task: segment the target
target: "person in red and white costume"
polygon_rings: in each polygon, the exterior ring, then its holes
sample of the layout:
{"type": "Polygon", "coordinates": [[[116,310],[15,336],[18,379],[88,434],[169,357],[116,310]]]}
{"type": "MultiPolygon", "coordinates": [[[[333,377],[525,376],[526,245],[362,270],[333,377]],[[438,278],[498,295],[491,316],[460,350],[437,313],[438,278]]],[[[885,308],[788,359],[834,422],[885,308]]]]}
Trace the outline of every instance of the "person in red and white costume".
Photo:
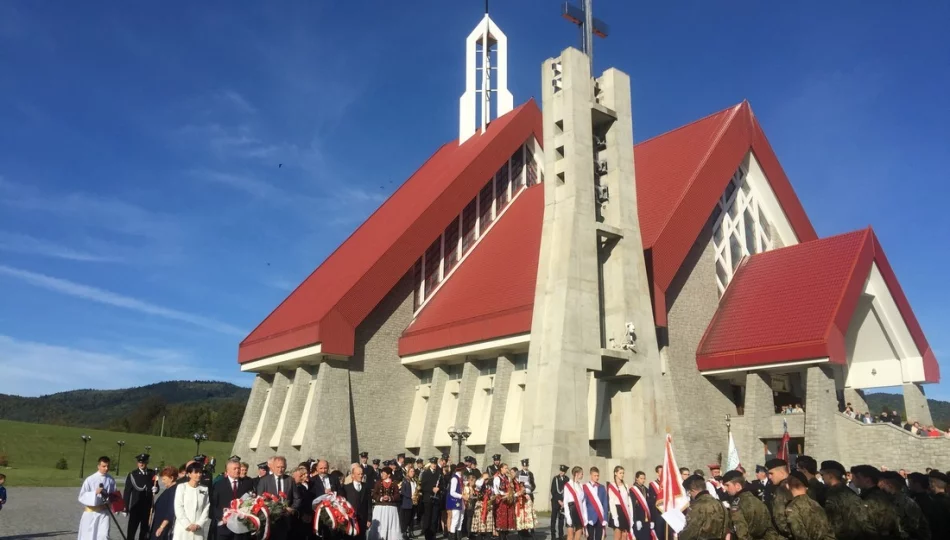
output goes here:
{"type": "Polygon", "coordinates": [[[667,529],[665,521],[661,516],[662,510],[660,507],[663,499],[662,481],[663,469],[662,465],[655,466],[656,480],[649,483],[647,491],[647,501],[652,513],[654,517],[653,522],[654,527],[653,530],[656,536],[660,540],[667,540],[667,529]]]}
{"type": "Polygon", "coordinates": [[[572,479],[565,484],[564,497],[564,504],[562,508],[567,529],[567,540],[581,540],[585,533],[585,529],[587,521],[586,510],[586,504],[582,481],[584,473],[582,467],[576,466],[572,470],[572,479]]]}
{"type": "Polygon", "coordinates": [[[613,540],[629,540],[633,522],[632,507],[630,493],[624,481],[625,472],[624,468],[618,465],[614,469],[612,481],[608,482],[607,487],[608,504],[610,520],[609,525],[613,530],[613,540]]]}

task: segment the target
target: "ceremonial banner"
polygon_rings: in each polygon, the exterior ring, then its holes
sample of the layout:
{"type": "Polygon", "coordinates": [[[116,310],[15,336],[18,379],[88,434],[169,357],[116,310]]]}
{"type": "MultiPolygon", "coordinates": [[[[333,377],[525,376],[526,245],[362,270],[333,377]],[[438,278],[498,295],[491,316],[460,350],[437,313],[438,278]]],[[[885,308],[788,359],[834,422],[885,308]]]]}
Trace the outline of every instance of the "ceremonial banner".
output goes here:
{"type": "Polygon", "coordinates": [[[663,502],[663,512],[675,509],[680,510],[688,506],[689,498],[685,492],[679,472],[679,468],[674,457],[672,446],[672,438],[670,434],[666,434],[666,438],[662,480],[663,502]]]}
{"type": "Polygon", "coordinates": [[[731,430],[729,433],[728,448],[728,454],[726,466],[726,471],[735,470],[739,470],[741,463],[739,455],[731,430]]]}
{"type": "Polygon", "coordinates": [[[787,420],[783,419],[784,433],[779,444],[778,450],[776,458],[784,460],[788,463],[789,457],[789,452],[788,448],[789,444],[790,436],[788,432],[787,420]]]}

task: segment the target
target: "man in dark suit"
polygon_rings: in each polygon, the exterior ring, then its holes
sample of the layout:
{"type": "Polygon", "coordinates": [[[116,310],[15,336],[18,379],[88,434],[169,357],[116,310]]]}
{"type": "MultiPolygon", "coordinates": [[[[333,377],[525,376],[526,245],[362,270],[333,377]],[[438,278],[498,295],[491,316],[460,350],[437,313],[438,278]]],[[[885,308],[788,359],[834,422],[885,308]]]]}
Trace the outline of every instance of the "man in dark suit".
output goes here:
{"type": "MultiPolygon", "coordinates": [[[[287,508],[291,508],[294,504],[295,490],[295,483],[292,477],[286,474],[286,459],[281,456],[273,456],[268,462],[271,474],[259,480],[259,494],[268,493],[282,498],[287,508]]],[[[271,527],[271,540],[287,540],[291,530],[291,516],[287,514],[275,521],[271,527]]]]}
{"type": "Polygon", "coordinates": [[[360,529],[359,534],[354,538],[357,540],[365,540],[366,536],[366,532],[370,524],[370,517],[369,510],[370,506],[371,494],[367,484],[364,480],[363,466],[355,465],[351,469],[351,476],[352,482],[343,486],[343,495],[353,508],[354,508],[360,529]]]}
{"type": "Polygon", "coordinates": [[[310,488],[315,498],[319,497],[327,493],[331,492],[342,495],[342,487],[336,479],[328,474],[328,462],[322,459],[317,461],[315,468],[317,474],[310,479],[310,488]]]}
{"type": "Polygon", "coordinates": [[[421,498],[424,510],[422,524],[423,532],[426,540],[435,540],[441,509],[439,502],[439,498],[441,478],[441,470],[437,468],[437,459],[434,457],[429,460],[428,467],[423,472],[420,479],[421,498]]]}
{"type": "Polygon", "coordinates": [[[239,478],[240,466],[240,458],[234,455],[226,464],[225,476],[212,486],[210,498],[212,525],[216,530],[218,540],[250,540],[251,534],[236,534],[229,530],[223,522],[223,514],[225,509],[229,507],[232,500],[240,498],[247,493],[253,491],[251,478],[239,478]]]}

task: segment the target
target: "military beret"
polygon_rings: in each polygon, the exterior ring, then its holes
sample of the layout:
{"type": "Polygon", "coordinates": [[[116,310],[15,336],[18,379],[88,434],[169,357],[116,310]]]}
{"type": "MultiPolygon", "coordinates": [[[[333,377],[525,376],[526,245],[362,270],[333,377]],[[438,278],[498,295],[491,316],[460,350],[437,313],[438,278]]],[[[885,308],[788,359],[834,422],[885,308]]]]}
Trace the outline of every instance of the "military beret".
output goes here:
{"type": "Polygon", "coordinates": [[[881,475],[881,471],[875,467],[870,465],[859,465],[851,467],[851,473],[859,475],[872,480],[876,483],[881,475]]]}
{"type": "Polygon", "coordinates": [[[804,486],[808,486],[808,479],[806,475],[800,471],[795,470],[790,472],[789,476],[795,478],[801,482],[804,486]]]}
{"type": "Polygon", "coordinates": [[[367,458],[368,456],[368,452],[362,451],[364,452],[360,452],[359,455],[360,458],[367,458]]]}
{"type": "Polygon", "coordinates": [[[782,467],[787,467],[788,465],[786,461],[782,459],[775,458],[775,459],[768,460],[765,464],[765,469],[770,470],[782,467]]]}
{"type": "Polygon", "coordinates": [[[494,454],[492,457],[493,461],[500,461],[501,459],[501,455],[499,454],[494,454]]]}
{"type": "Polygon", "coordinates": [[[372,460],[372,464],[377,465],[379,465],[381,462],[382,461],[378,458],[376,458],[372,460]]]}
{"type": "Polygon", "coordinates": [[[934,479],[945,483],[950,484],[950,476],[937,470],[932,470],[928,476],[932,479],[934,479]]]}
{"type": "Polygon", "coordinates": [[[836,472],[843,476],[845,475],[846,471],[845,467],[840,463],[836,461],[832,460],[822,461],[819,471],[823,471],[836,472]]]}
{"type": "Polygon", "coordinates": [[[434,457],[430,457],[428,461],[430,463],[434,464],[438,462],[438,458],[434,457]]]}
{"type": "Polygon", "coordinates": [[[740,483],[744,481],[744,476],[739,471],[733,470],[734,471],[729,471],[724,474],[722,478],[722,483],[736,482],[740,482],[740,483]]]}
{"type": "Polygon", "coordinates": [[[769,470],[765,467],[761,465],[757,465],[755,469],[755,472],[758,473],[767,473],[768,471],[769,470]]]}
{"type": "Polygon", "coordinates": [[[884,480],[896,482],[899,484],[905,482],[905,479],[896,471],[882,471],[880,477],[881,480],[884,480]]]}
{"type": "Polygon", "coordinates": [[[569,468],[567,465],[563,465],[563,464],[559,466],[559,470],[562,472],[566,472],[570,469],[569,468]]]}
{"type": "Polygon", "coordinates": [[[136,461],[139,462],[144,463],[148,463],[149,461],[150,455],[146,453],[143,453],[136,456],[136,461]]]}
{"type": "Polygon", "coordinates": [[[269,467],[267,462],[262,462],[257,465],[258,469],[263,470],[269,470],[269,467]]]}

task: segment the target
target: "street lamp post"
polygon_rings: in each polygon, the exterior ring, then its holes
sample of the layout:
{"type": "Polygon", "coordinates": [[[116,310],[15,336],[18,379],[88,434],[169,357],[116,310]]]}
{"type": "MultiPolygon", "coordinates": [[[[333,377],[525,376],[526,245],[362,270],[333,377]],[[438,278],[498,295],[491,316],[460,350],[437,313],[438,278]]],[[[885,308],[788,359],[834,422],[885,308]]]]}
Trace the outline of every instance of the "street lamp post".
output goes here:
{"type": "Polygon", "coordinates": [[[84,434],[80,436],[84,444],[83,448],[83,452],[81,465],[80,478],[84,478],[84,465],[86,453],[86,447],[88,443],[92,438],[92,437],[84,434]]]}
{"type": "Polygon", "coordinates": [[[116,476],[119,477],[121,459],[121,455],[122,449],[126,443],[123,439],[116,442],[119,448],[116,463],[116,476]]]}
{"type": "Polygon", "coordinates": [[[203,433],[194,433],[193,438],[196,443],[196,455],[200,455],[200,446],[201,442],[207,440],[207,435],[203,433]]]}
{"type": "Polygon", "coordinates": [[[465,440],[467,440],[471,434],[470,429],[466,426],[453,426],[448,429],[448,433],[451,439],[457,442],[458,452],[458,463],[462,463],[462,446],[465,440]]]}

